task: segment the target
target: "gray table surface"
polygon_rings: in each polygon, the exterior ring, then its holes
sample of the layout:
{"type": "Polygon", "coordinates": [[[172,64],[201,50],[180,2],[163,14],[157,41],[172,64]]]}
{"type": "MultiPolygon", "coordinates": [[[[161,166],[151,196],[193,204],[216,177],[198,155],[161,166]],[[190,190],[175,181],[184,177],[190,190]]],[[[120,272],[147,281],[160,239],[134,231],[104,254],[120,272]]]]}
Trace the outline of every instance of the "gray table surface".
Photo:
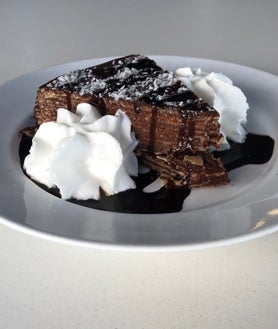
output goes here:
{"type": "MultiPolygon", "coordinates": [[[[237,245],[204,250],[170,253],[140,253],[102,250],[67,245],[30,236],[0,224],[0,329],[49,329],[130,328],[134,329],[189,328],[217,328],[272,329],[277,328],[278,318],[278,233],[237,245]]],[[[178,55],[216,59],[251,66],[278,75],[277,19],[278,1],[238,0],[231,1],[209,0],[169,1],[147,0],[92,1],[54,0],[43,1],[29,0],[0,0],[0,84],[27,72],[62,63],[91,58],[133,53],[167,55],[178,55]]]]}

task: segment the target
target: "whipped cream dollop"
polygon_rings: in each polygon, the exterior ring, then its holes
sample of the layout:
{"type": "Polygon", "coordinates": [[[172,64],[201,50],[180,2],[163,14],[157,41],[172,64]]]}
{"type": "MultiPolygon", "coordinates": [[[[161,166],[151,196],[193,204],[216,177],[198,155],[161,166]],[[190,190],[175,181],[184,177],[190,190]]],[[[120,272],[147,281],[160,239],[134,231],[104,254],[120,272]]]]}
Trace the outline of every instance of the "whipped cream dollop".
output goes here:
{"type": "Polygon", "coordinates": [[[110,115],[101,116],[97,109],[88,103],[82,103],[77,106],[77,110],[75,114],[63,108],[58,109],[56,122],[49,122],[41,124],[33,139],[29,155],[25,158],[24,165],[27,174],[33,179],[49,187],[58,187],[62,198],[67,199],[73,198],[85,200],[90,199],[98,200],[100,196],[100,187],[108,196],[129,189],[134,189],[136,185],[130,176],[138,176],[138,165],[134,150],[138,143],[131,129],[131,123],[128,117],[123,111],[119,110],[114,116],[110,115]]]}
{"type": "Polygon", "coordinates": [[[188,67],[186,67],[177,69],[175,73],[177,78],[198,96],[205,101],[217,111],[220,115],[219,124],[220,122],[220,131],[224,138],[221,149],[227,149],[230,147],[227,139],[240,143],[244,142],[247,134],[245,127],[247,120],[247,111],[249,108],[246,97],[239,87],[233,85],[233,81],[222,73],[218,73],[210,72],[212,73],[203,72],[200,68],[192,70],[188,67]]]}

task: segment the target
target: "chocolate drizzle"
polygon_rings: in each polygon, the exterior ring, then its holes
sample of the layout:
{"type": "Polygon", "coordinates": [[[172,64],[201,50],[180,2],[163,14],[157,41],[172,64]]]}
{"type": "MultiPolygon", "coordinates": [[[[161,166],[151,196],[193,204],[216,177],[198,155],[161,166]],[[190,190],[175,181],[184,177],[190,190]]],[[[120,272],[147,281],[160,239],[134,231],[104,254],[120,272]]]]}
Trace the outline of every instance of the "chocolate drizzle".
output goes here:
{"type": "MultiPolygon", "coordinates": [[[[129,190],[115,195],[109,196],[103,195],[99,201],[91,200],[69,200],[67,201],[83,206],[108,211],[128,213],[147,214],[172,213],[182,210],[184,200],[190,193],[190,189],[185,186],[178,188],[170,189],[170,185],[152,193],[146,193],[141,190],[158,176],[155,172],[151,171],[147,174],[141,175],[136,179],[137,188],[133,190],[129,190]]],[[[230,171],[248,164],[262,164],[268,162],[272,156],[274,145],[274,141],[271,137],[252,134],[248,134],[245,142],[242,144],[231,142],[231,149],[219,152],[214,152],[215,156],[220,157],[228,171],[230,171]]],[[[25,158],[28,154],[32,141],[31,137],[23,134],[19,148],[19,155],[22,166],[25,158]]],[[[55,188],[49,189],[41,184],[36,183],[46,191],[58,197],[60,192],[55,188]]]]}
{"type": "Polygon", "coordinates": [[[65,91],[66,95],[67,109],[70,111],[72,111],[72,106],[71,97],[71,93],[69,91],[65,91]]]}
{"type": "Polygon", "coordinates": [[[154,148],[156,139],[155,137],[157,121],[157,107],[154,107],[152,113],[151,120],[150,137],[149,149],[148,151],[152,152],[154,148]]]}
{"type": "Polygon", "coordinates": [[[120,58],[92,67],[80,70],[73,71],[68,74],[62,75],[46,84],[47,88],[79,93],[80,95],[93,94],[99,97],[111,97],[120,99],[141,101],[141,100],[152,105],[161,106],[169,106],[179,109],[190,109],[193,102],[195,104],[192,110],[199,111],[213,111],[213,109],[203,102],[191,91],[175,78],[174,74],[163,69],[148,57],[137,55],[131,55],[120,58]]]}

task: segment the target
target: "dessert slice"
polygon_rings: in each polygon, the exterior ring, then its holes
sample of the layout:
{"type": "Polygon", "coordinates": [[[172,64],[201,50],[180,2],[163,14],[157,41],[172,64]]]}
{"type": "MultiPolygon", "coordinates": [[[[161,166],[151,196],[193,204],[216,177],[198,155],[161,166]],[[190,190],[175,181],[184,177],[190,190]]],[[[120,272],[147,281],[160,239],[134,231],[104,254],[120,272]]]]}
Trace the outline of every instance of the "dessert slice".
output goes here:
{"type": "Polygon", "coordinates": [[[128,116],[131,120],[138,139],[140,140],[140,148],[154,152],[167,153],[174,150],[183,150],[190,147],[193,151],[207,151],[210,145],[217,147],[222,143],[222,137],[219,133],[218,113],[177,80],[172,73],[162,69],[152,60],[146,57],[136,55],[126,56],[106,63],[60,76],[40,87],[38,91],[35,109],[35,117],[38,125],[47,121],[55,121],[57,109],[61,106],[75,113],[77,104],[84,102],[91,103],[98,106],[103,114],[115,114],[120,107],[128,116]]]}
{"type": "Polygon", "coordinates": [[[57,108],[66,108],[74,113],[78,104],[84,102],[96,105],[100,110],[102,114],[115,114],[119,108],[126,113],[131,120],[133,129],[139,142],[136,152],[143,162],[159,172],[163,177],[172,181],[177,186],[188,184],[192,187],[226,184],[228,180],[227,172],[220,161],[214,158],[210,152],[211,147],[217,148],[221,145],[223,138],[219,131],[219,113],[199,98],[176,78],[173,73],[164,70],[148,57],[137,55],[130,55],[88,68],[74,71],[56,78],[40,87],[37,93],[36,103],[34,111],[37,126],[48,121],[56,121],[57,108]]]}

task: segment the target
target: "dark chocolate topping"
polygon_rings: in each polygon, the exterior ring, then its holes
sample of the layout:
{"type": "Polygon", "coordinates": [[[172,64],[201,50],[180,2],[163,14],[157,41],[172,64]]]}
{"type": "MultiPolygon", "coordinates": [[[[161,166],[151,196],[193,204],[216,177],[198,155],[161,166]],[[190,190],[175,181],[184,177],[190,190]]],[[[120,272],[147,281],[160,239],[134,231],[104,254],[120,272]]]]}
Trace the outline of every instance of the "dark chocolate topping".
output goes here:
{"type": "Polygon", "coordinates": [[[212,111],[213,109],[196,96],[196,95],[177,80],[172,72],[165,71],[152,60],[148,57],[137,55],[124,56],[103,64],[88,68],[74,71],[58,77],[47,84],[47,88],[62,90],[79,93],[80,95],[91,94],[99,95],[97,97],[111,97],[116,99],[135,100],[142,100],[153,105],[157,105],[161,107],[165,106],[197,111],[212,111]]]}

